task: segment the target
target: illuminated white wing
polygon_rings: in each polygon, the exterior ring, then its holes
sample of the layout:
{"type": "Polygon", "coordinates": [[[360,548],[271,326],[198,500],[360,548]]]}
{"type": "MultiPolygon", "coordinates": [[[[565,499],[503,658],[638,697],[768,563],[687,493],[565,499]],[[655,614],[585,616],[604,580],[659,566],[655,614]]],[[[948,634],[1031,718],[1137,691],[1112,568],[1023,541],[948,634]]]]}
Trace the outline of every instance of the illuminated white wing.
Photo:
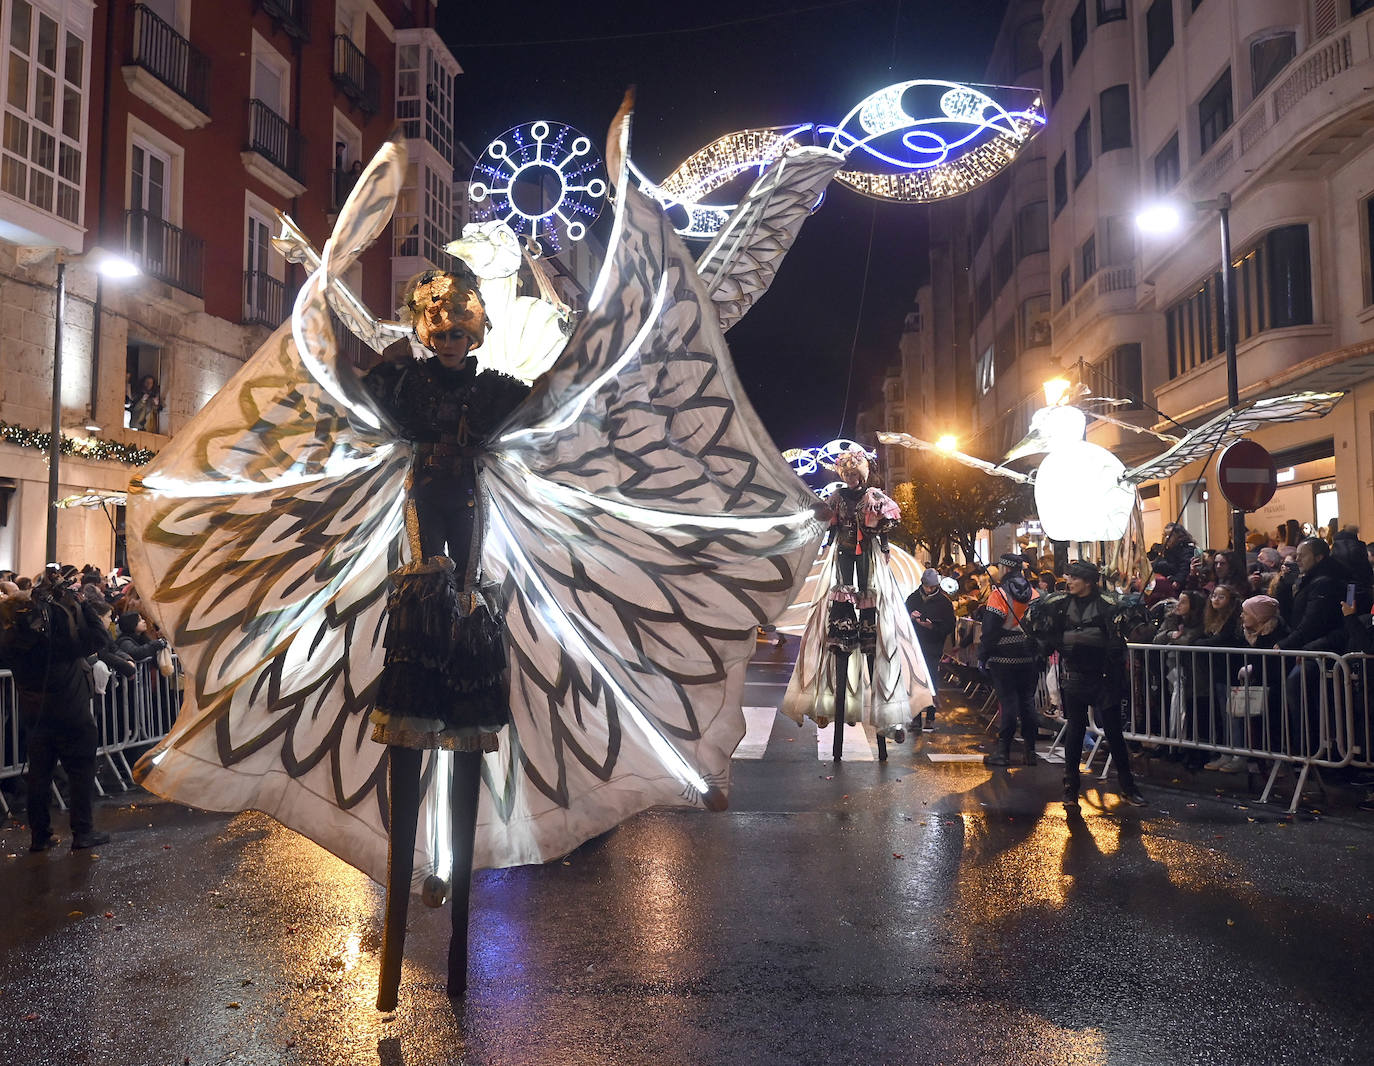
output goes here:
{"type": "Polygon", "coordinates": [[[793,244],[803,223],[815,208],[826,186],[844,161],[842,154],[819,148],[799,148],[780,156],[769,166],[744,197],[698,261],[697,267],[710,298],[716,302],[721,330],[728,330],[770,286],[784,257],[793,244]]]}
{"type": "Polygon", "coordinates": [[[483,822],[502,820],[509,861],[536,861],[557,855],[648,805],[716,803],[725,789],[731,753],[744,732],[740,705],[745,665],[754,647],[756,626],[771,621],[794,599],[808,571],[821,533],[815,498],[784,461],[753,413],[730,364],[715,313],[686,250],[657,206],[622,181],[611,250],[586,318],[554,369],[540,381],[485,467],[493,523],[483,564],[515,593],[508,618],[513,658],[511,743],[486,760],[495,801],[481,812],[483,822]]]}
{"type": "MultiPolygon", "coordinates": [[[[483,563],[510,590],[513,725],[484,764],[476,865],[504,866],[560,855],[652,803],[723,803],[730,753],[744,732],[739,695],[755,629],[794,598],[821,535],[811,494],[781,458],[745,400],[691,261],[657,210],[634,193],[621,198],[608,262],[581,330],[515,417],[481,472],[492,523],[483,563]]],[[[157,794],[209,810],[264,810],[379,880],[387,868],[386,750],[371,740],[367,714],[382,662],[387,574],[405,557],[402,510],[409,453],[336,353],[324,293],[398,193],[405,153],[390,144],[363,174],[297,303],[292,317],[130,486],[130,521],[136,580],[183,657],[189,683],[176,728],[139,765],[140,779],[157,794]]],[[[447,811],[443,753],[428,755],[413,877],[446,875],[447,811]]]]}
{"type": "MultiPolygon", "coordinates": [[[[404,485],[410,450],[382,429],[380,414],[357,401],[355,380],[338,364],[324,296],[325,278],[316,270],[303,289],[292,317],[170,442],[128,491],[129,548],[136,585],[177,650],[187,676],[183,702],[174,730],[138,763],[140,781],[158,795],[210,810],[264,810],[376,878],[386,870],[385,749],[371,741],[367,714],[381,664],[388,572],[402,561],[404,485]]],[[[360,179],[321,258],[341,272],[387,218],[404,170],[404,150],[389,143],[360,179]]],[[[416,868],[431,872],[428,837],[421,832],[416,868]]]]}
{"type": "Polygon", "coordinates": [[[1344,396],[1344,392],[1310,393],[1291,394],[1246,402],[1218,414],[1158,456],[1123,473],[1122,480],[1134,484],[1171,476],[1189,464],[1202,459],[1263,426],[1278,422],[1288,422],[1325,417],[1344,396]]]}

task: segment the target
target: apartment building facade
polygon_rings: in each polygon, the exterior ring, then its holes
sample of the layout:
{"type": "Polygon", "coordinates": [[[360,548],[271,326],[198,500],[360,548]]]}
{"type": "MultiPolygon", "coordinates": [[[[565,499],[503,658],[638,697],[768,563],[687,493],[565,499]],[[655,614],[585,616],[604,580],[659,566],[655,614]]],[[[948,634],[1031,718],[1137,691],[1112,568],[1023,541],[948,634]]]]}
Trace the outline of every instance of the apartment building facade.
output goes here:
{"type": "MultiPolygon", "coordinates": [[[[1053,83],[1055,56],[1064,55],[1063,92],[1051,105],[1050,147],[1056,194],[1061,160],[1069,179],[1065,206],[1051,227],[1051,270],[1059,280],[1053,324],[1055,353],[1064,367],[1079,366],[1093,392],[1130,399],[1136,420],[1165,433],[1193,427],[1225,408],[1227,391],[1219,213],[1214,204],[1229,196],[1239,397],[1243,400],[1298,391],[1349,390],[1341,404],[1326,419],[1264,427],[1251,436],[1274,454],[1282,483],[1272,504],[1249,518],[1250,528],[1272,531],[1289,518],[1318,527],[1333,519],[1374,529],[1374,295],[1371,291],[1370,216],[1374,194],[1374,2],[1356,0],[1056,0],[1047,4],[1043,45],[1053,83]],[[1143,235],[1133,223],[1138,210],[1162,198],[1184,208],[1185,226],[1171,235],[1143,235]]],[[[1197,463],[1170,479],[1142,486],[1147,540],[1156,539],[1164,522],[1181,518],[1202,544],[1226,545],[1230,519],[1213,463],[1197,463]]],[[[1094,430],[1094,440],[1132,458],[1157,447],[1151,441],[1109,426],[1094,430]]]]}
{"type": "MultiPolygon", "coordinates": [[[[49,474],[42,439],[51,424],[57,255],[66,259],[60,408],[62,430],[78,447],[61,461],[60,495],[125,488],[142,449],[156,451],[217,391],[286,317],[304,274],[270,247],[277,210],[290,215],[319,247],[363,164],[399,123],[411,152],[407,186],[393,231],[366,252],[348,279],[371,308],[390,315],[400,280],[437,258],[452,229],[452,83],[459,66],[433,31],[433,0],[110,0],[2,0],[0,15],[0,82],[7,87],[0,157],[0,524],[0,566],[33,573],[43,564],[49,474]],[[125,400],[146,376],[157,382],[163,406],[143,427],[130,426],[125,400]],[[118,253],[141,267],[140,277],[115,284],[91,269],[100,252],[118,253]]],[[[75,509],[59,513],[58,558],[107,566],[120,559],[119,512],[75,509]]]]}
{"type": "MultiPolygon", "coordinates": [[[[968,219],[968,296],[933,302],[933,315],[953,319],[965,297],[974,323],[966,350],[946,340],[934,344],[937,375],[973,374],[973,425],[951,429],[970,452],[995,458],[1024,433],[1046,379],[1063,376],[1125,403],[1112,412],[1122,420],[1175,436],[1225,409],[1227,392],[1218,201],[1229,196],[1239,393],[1242,400],[1297,391],[1347,390],[1346,399],[1325,419],[1263,427],[1252,436],[1274,454],[1282,482],[1273,503],[1248,519],[1252,529],[1273,530],[1290,517],[1315,527],[1335,518],[1374,531],[1374,96],[1374,0],[1045,0],[1039,42],[1048,124],[1037,140],[1039,173],[1023,165],[1013,175],[1016,202],[1049,201],[1048,247],[1042,272],[1017,273],[1017,288],[999,286],[996,263],[1010,213],[993,205],[995,186],[941,209],[968,219]],[[997,361],[1010,303],[1029,297],[1042,279],[1049,303],[1047,341],[1027,353],[1021,331],[1013,363],[997,361]],[[1170,235],[1145,235],[1136,227],[1136,213],[1163,198],[1183,208],[1184,227],[1170,235]],[[992,249],[992,299],[988,299],[987,249],[992,249]],[[988,204],[987,238],[983,238],[980,199],[988,204]]],[[[1230,514],[1217,486],[1215,459],[1141,487],[1147,542],[1157,538],[1164,523],[1180,517],[1202,544],[1226,545],[1230,514]]],[[[1099,422],[1090,438],[1131,462],[1165,447],[1151,437],[1099,422]]],[[[1002,48],[1025,12],[1012,3],[998,43],[1002,48]]],[[[932,282],[942,275],[947,248],[932,241],[932,282]]]]}

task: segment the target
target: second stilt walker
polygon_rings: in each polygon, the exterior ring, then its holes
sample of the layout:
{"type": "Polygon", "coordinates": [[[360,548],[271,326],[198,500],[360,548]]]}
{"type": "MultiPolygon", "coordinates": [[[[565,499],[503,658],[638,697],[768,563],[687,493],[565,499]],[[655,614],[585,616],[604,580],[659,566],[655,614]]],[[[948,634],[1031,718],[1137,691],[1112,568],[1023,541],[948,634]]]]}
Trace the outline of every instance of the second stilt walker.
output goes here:
{"type": "MultiPolygon", "coordinates": [[[[825,566],[829,579],[815,600],[803,635],[797,663],[780,709],[800,724],[807,715],[823,727],[833,720],[849,725],[863,721],[877,729],[880,759],[886,755],[886,738],[899,743],[905,739],[905,726],[919,710],[934,702],[933,687],[907,618],[903,600],[887,564],[887,534],[901,521],[899,505],[870,481],[870,457],[857,446],[837,457],[833,468],[844,483],[824,497],[831,511],[825,566]]],[[[837,725],[834,758],[841,758],[843,731],[837,725]]]]}

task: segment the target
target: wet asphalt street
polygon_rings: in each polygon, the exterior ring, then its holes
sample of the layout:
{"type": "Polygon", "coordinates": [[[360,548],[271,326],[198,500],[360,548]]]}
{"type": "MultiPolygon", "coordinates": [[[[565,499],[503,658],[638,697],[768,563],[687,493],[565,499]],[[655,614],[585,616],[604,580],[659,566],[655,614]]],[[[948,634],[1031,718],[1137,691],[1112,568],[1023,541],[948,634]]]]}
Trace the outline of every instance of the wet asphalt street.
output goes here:
{"type": "MultiPolygon", "coordinates": [[[[1350,810],[1309,820],[1155,774],[1142,783],[1151,808],[1119,808],[1112,788],[1088,787],[1081,820],[1065,819],[1055,765],[992,771],[975,762],[929,758],[977,752],[983,719],[967,708],[944,715],[920,747],[898,746],[888,762],[819,760],[815,730],[777,718],[736,765],[729,813],[651,810],[553,864],[477,874],[473,892],[471,983],[466,1001],[451,1005],[444,992],[448,913],[413,904],[399,1010],[375,1012],[382,891],[363,876],[264,816],[196,813],[135,792],[108,801],[97,819],[115,838],[95,853],[27,854],[27,830],[10,820],[0,836],[0,1065],[438,1064],[682,1064],[1069,1064],[1112,1063],[1319,1064],[1374,1062],[1374,817],[1350,810]]],[[[746,703],[775,706],[788,668],[767,648],[752,670],[746,703]]],[[[852,728],[848,742],[862,755],[868,747],[852,728]]]]}

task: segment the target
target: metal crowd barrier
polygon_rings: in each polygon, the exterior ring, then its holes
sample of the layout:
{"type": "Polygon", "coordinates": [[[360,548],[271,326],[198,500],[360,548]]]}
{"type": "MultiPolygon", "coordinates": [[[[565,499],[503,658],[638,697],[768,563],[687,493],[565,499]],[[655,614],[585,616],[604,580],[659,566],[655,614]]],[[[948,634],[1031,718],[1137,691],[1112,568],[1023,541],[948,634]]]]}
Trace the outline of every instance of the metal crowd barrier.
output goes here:
{"type": "Polygon", "coordinates": [[[1368,711],[1365,656],[1328,653],[1142,644],[1129,644],[1128,692],[1123,732],[1128,740],[1159,748],[1200,750],[1244,761],[1247,774],[1253,760],[1265,765],[1269,775],[1259,799],[1267,803],[1284,766],[1296,772],[1289,811],[1295,812],[1310,772],[1348,766],[1368,757],[1368,711]]]}
{"type": "MultiPolygon", "coordinates": [[[[133,786],[133,775],[126,754],[130,749],[149,747],[163,738],[172,728],[180,707],[182,675],[180,662],[173,656],[176,672],[170,677],[163,677],[151,660],[139,663],[134,677],[126,679],[114,673],[108,680],[106,692],[92,697],[92,710],[98,729],[97,759],[103,761],[123,790],[133,786]]],[[[26,772],[26,753],[13,676],[9,670],[0,671],[0,779],[20,776],[26,772]]],[[[0,808],[7,818],[11,809],[0,790],[0,808]]],[[[98,774],[95,787],[100,795],[106,794],[98,774]]],[[[54,796],[64,810],[65,805],[54,785],[54,796]]]]}

